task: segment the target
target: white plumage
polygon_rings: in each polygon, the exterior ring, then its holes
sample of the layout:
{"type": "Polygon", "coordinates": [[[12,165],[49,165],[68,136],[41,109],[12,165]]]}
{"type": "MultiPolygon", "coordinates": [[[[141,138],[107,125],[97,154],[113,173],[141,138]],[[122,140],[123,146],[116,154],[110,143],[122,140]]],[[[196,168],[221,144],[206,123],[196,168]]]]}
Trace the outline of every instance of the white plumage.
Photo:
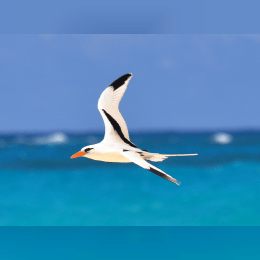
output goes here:
{"type": "Polygon", "coordinates": [[[83,147],[80,152],[76,153],[70,157],[74,158],[82,156],[90,159],[108,162],[127,163],[133,162],[139,166],[152,172],[176,184],[180,185],[180,182],[173,178],[169,175],[147,162],[148,161],[153,161],[155,162],[162,161],[172,156],[192,156],[198,154],[178,154],[168,155],[155,153],[151,153],[145,150],[140,149],[130,141],[129,135],[126,123],[119,110],[119,104],[133,75],[130,73],[124,75],[116,80],[108,87],[104,90],[99,99],[98,104],[98,108],[104,121],[105,127],[105,134],[104,138],[100,143],[83,147]]]}

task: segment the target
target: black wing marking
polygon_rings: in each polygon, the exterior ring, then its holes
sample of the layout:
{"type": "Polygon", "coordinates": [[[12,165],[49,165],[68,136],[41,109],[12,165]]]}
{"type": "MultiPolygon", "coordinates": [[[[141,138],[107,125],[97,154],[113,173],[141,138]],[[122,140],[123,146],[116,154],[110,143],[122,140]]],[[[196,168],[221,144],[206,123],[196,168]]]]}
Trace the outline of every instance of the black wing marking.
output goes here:
{"type": "Polygon", "coordinates": [[[139,148],[127,139],[125,137],[123,134],[120,126],[114,118],[103,109],[102,110],[105,114],[108,119],[112,125],[114,129],[118,134],[123,141],[129,145],[136,148],[139,148]]]}
{"type": "Polygon", "coordinates": [[[126,74],[122,76],[113,82],[110,86],[113,87],[114,91],[123,85],[127,79],[129,79],[132,75],[133,74],[130,73],[126,74]]]}
{"type": "Polygon", "coordinates": [[[130,151],[124,151],[120,153],[134,163],[143,168],[169,181],[178,185],[180,185],[180,182],[175,179],[161,170],[157,168],[149,163],[144,159],[142,157],[138,152],[130,151]]]}
{"type": "Polygon", "coordinates": [[[155,169],[151,167],[149,168],[148,169],[148,170],[163,178],[176,184],[180,186],[181,182],[180,182],[168,175],[155,169]]]}

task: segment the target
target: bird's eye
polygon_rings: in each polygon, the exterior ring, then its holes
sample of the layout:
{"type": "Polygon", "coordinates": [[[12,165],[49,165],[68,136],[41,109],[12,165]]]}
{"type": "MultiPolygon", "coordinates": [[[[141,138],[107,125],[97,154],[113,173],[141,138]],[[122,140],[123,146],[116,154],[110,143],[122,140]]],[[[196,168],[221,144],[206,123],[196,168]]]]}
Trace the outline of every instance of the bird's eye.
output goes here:
{"type": "Polygon", "coordinates": [[[94,148],[86,148],[84,151],[87,153],[89,151],[93,149],[94,148]]]}

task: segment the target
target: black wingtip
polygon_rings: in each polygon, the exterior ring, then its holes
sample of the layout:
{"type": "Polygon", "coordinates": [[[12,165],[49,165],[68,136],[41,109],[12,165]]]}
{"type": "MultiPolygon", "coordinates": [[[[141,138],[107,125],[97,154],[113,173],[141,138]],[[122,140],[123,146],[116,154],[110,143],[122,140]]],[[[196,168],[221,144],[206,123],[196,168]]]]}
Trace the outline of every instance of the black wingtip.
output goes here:
{"type": "Polygon", "coordinates": [[[163,173],[151,167],[148,169],[148,170],[152,172],[153,173],[154,173],[159,176],[169,181],[178,185],[179,187],[181,183],[181,182],[178,181],[170,176],[163,173]]]}
{"type": "Polygon", "coordinates": [[[129,74],[126,74],[122,76],[116,80],[112,83],[111,84],[110,86],[114,88],[114,91],[123,85],[125,82],[126,81],[134,75],[131,73],[127,73],[129,74]]]}

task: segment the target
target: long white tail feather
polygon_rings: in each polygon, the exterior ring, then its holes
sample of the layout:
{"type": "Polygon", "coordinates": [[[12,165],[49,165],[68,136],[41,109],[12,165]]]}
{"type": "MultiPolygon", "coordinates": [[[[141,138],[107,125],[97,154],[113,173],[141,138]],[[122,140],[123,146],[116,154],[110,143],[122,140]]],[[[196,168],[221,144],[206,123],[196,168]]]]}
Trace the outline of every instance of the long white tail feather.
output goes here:
{"type": "Polygon", "coordinates": [[[153,154],[155,158],[156,157],[167,157],[182,156],[195,156],[199,154],[153,154]]]}
{"type": "Polygon", "coordinates": [[[163,161],[169,157],[182,156],[195,156],[199,154],[162,154],[150,153],[146,153],[148,154],[144,154],[143,157],[146,160],[150,161],[159,162],[163,161]]]}

